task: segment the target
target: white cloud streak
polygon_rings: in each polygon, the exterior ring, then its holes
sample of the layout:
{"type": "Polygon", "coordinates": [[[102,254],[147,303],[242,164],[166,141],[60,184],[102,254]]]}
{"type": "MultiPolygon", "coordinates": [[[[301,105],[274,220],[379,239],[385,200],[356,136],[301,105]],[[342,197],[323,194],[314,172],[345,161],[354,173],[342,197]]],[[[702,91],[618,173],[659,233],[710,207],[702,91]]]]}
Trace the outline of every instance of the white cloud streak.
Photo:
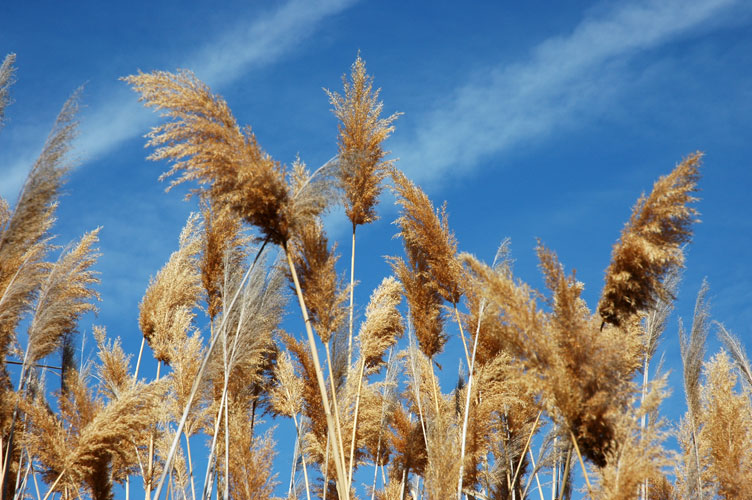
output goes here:
{"type": "MultiPolygon", "coordinates": [[[[356,0],[291,0],[276,10],[265,14],[250,23],[239,24],[226,34],[174,65],[190,69],[200,78],[215,88],[230,84],[251,69],[270,64],[297,47],[320,27],[321,22],[351,5],[356,0]]],[[[84,163],[99,159],[114,150],[125,141],[142,134],[156,121],[155,115],[137,102],[136,96],[122,85],[114,82],[106,97],[99,103],[88,103],[89,112],[82,115],[81,135],[76,142],[76,151],[83,155],[81,159],[84,163]]],[[[4,153],[2,157],[14,159],[5,163],[3,181],[0,185],[0,195],[12,201],[17,194],[29,168],[35,158],[37,144],[24,143],[23,149],[4,153]]]]}
{"type": "Polygon", "coordinates": [[[547,134],[594,113],[603,112],[605,103],[617,94],[622,75],[617,68],[632,56],[695,32],[729,9],[737,0],[658,0],[619,3],[604,15],[585,17],[570,34],[547,39],[536,47],[528,61],[504,67],[495,67],[478,74],[439,106],[418,118],[414,137],[402,141],[396,140],[391,149],[400,159],[400,165],[416,181],[426,183],[436,182],[447,174],[463,172],[473,168],[483,159],[506,150],[512,146],[547,134]]]}

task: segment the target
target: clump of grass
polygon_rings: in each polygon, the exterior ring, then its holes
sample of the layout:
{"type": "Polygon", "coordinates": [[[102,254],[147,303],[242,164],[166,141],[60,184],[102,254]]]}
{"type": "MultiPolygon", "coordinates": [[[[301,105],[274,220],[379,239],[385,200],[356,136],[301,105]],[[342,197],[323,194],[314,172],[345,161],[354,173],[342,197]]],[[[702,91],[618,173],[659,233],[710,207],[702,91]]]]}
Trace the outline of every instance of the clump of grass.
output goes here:
{"type": "MultiPolygon", "coordinates": [[[[48,484],[46,496],[114,498],[114,485],[141,482],[148,497],[192,498],[273,499],[279,473],[272,468],[276,447],[273,428],[258,429],[263,416],[292,418],[295,436],[276,435],[295,448],[288,497],[346,499],[363,497],[358,468],[374,466],[370,499],[570,498],[582,481],[584,494],[597,499],[746,498],[752,496],[752,422],[750,365],[741,342],[719,325],[727,349],[703,365],[710,321],[706,284],[700,291],[691,330],[679,333],[688,411],[675,433],[681,450],[674,454],[664,443],[672,431],[659,413],[668,378],[649,369],[667,325],[683,260],[682,245],[690,241],[701,154],[691,154],[639,199],[613,251],[602,295],[595,311],[583,299],[584,286],[542,242],[536,248],[546,292],[538,291],[514,275],[506,240],[491,265],[458,249],[445,205],[437,210],[427,195],[394,166],[383,147],[397,114],[383,119],[379,94],[358,55],[342,94],[328,93],[339,123],[338,156],[312,173],[298,157],[288,167],[266,154],[249,128],[240,128],[225,101],[188,71],[141,73],[125,78],[147,105],[161,111],[168,120],[148,134],[154,160],[169,160],[172,185],[190,181],[200,199],[201,215],[190,215],[173,254],[149,284],[138,312],[143,341],[134,369],[120,339],[108,339],[104,327],[94,328],[99,360],[75,367],[71,338],[82,315],[94,310],[98,228],[51,260],[50,230],[75,128],[76,96],[66,105],[14,208],[0,199],[0,442],[3,497],[22,498],[39,479],[48,484]],[[388,259],[394,272],[375,289],[358,329],[353,314],[355,227],[375,221],[377,199],[389,174],[400,211],[396,221],[405,253],[388,259]],[[322,216],[334,199],[342,199],[354,232],[349,287],[338,272],[336,245],[327,237],[322,216]],[[436,360],[449,338],[448,316],[453,312],[464,348],[463,369],[453,390],[441,391],[436,360]],[[305,337],[281,330],[290,282],[300,307],[305,337]],[[63,385],[54,395],[47,390],[40,366],[61,351],[63,385]],[[138,378],[147,341],[158,370],[154,381],[138,378]],[[25,353],[18,385],[8,377],[6,357],[25,353]],[[191,446],[198,434],[207,437],[206,460],[197,460],[191,446]],[[264,256],[269,242],[281,248],[277,260],[264,256]],[[17,329],[28,326],[27,344],[22,348],[17,329]],[[326,353],[325,371],[318,350],[326,353]]],[[[0,68],[0,120],[8,103],[15,57],[9,56],[0,68]]]]}

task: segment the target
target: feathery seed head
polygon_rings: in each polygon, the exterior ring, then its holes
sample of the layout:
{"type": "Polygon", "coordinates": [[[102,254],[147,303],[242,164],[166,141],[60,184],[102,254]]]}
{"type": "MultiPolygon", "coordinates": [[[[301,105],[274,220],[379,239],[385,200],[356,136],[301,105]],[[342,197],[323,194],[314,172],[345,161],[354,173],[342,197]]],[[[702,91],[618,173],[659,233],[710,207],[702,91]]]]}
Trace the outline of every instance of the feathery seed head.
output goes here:
{"type": "Polygon", "coordinates": [[[381,183],[386,176],[387,169],[392,162],[383,160],[388,153],[382,149],[382,142],[390,136],[394,129],[392,124],[400,114],[396,113],[386,118],[381,118],[383,104],[378,101],[380,90],[373,90],[373,79],[367,75],[364,61],[358,56],[351,69],[350,81],[343,75],[344,96],[334,92],[327,91],[334,113],[340,121],[338,142],[339,148],[340,178],[344,189],[346,214],[354,226],[370,223],[377,218],[375,208],[381,189],[381,183]]]}
{"type": "Polygon", "coordinates": [[[606,271],[606,280],[598,310],[604,322],[619,326],[630,317],[653,306],[658,299],[667,300],[671,298],[668,290],[662,281],[671,267],[682,267],[684,258],[681,245],[689,241],[692,233],[691,224],[696,221],[697,211],[688,205],[698,200],[692,194],[696,192],[702,153],[696,152],[685,158],[669,175],[662,177],[655,183],[649,197],[642,196],[634,207],[630,218],[613,250],[611,263],[606,271]]]}

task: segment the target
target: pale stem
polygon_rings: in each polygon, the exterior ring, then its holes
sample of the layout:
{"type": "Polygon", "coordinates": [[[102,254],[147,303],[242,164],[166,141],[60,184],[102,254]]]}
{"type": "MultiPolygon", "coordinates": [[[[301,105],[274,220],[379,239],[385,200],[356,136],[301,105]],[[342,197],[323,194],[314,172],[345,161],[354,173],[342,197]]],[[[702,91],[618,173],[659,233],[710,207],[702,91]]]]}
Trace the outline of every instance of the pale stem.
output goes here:
{"type": "MultiPolygon", "coordinates": [[[[154,432],[150,433],[148,453],[147,473],[147,477],[145,483],[145,497],[147,500],[151,498],[150,494],[152,485],[153,477],[154,444],[154,432]]],[[[157,382],[160,378],[161,361],[158,361],[156,375],[157,382]]],[[[159,498],[158,495],[155,500],[159,498]]]]}
{"type": "Polygon", "coordinates": [[[330,432],[327,433],[326,449],[325,458],[324,463],[325,461],[324,474],[324,487],[322,496],[322,500],[326,500],[328,487],[328,471],[329,449],[331,441],[330,436],[330,432]]]}
{"type": "MultiPolygon", "coordinates": [[[[351,441],[349,463],[348,484],[351,484],[354,466],[354,453],[359,411],[359,406],[361,395],[362,383],[365,365],[365,360],[366,359],[361,359],[358,380],[358,387],[356,395],[356,400],[353,423],[353,428],[351,437],[351,441]]],[[[360,357],[362,358],[362,352],[360,357]]]]}
{"type": "MultiPolygon", "coordinates": [[[[485,305],[485,300],[480,304],[478,321],[474,338],[472,356],[468,366],[469,372],[466,398],[463,421],[460,456],[460,466],[457,491],[457,499],[461,500],[462,494],[462,485],[464,473],[464,458],[468,425],[470,404],[472,392],[472,385],[474,378],[474,366],[476,357],[478,341],[482,317],[485,305]]],[[[457,319],[459,325],[459,315],[455,305],[455,312],[457,312],[457,319]]]]}
{"type": "Polygon", "coordinates": [[[218,410],[211,444],[209,457],[207,463],[204,486],[202,494],[202,499],[207,498],[207,491],[209,499],[211,496],[211,490],[214,480],[212,476],[210,480],[212,468],[214,467],[217,438],[222,418],[224,405],[226,404],[227,395],[227,391],[224,389],[220,403],[220,407],[218,410]]]}
{"type": "Polygon", "coordinates": [[[139,371],[145,344],[146,338],[142,336],[141,344],[140,346],[139,353],[133,379],[135,383],[138,379],[138,375],[139,371]]]}
{"type": "Polygon", "coordinates": [[[293,419],[295,424],[297,437],[297,443],[298,447],[301,451],[300,452],[303,468],[304,478],[305,483],[307,500],[311,500],[309,483],[305,454],[302,448],[301,436],[300,429],[297,418],[294,414],[293,419]]]}
{"type": "Polygon", "coordinates": [[[526,442],[519,460],[516,468],[514,476],[512,480],[512,484],[513,488],[518,476],[523,462],[524,456],[527,451],[533,436],[537,428],[538,423],[542,413],[542,409],[538,414],[526,442]]]}
{"type": "Polygon", "coordinates": [[[349,314],[349,325],[348,348],[348,369],[352,362],[352,352],[353,330],[354,299],[354,268],[355,258],[356,226],[357,225],[353,224],[352,239],[351,265],[350,274],[350,291],[349,314]]]}
{"type": "Polygon", "coordinates": [[[453,303],[453,306],[455,314],[456,322],[457,322],[461,338],[465,355],[467,366],[470,367],[471,359],[470,357],[464,332],[456,303],[453,303]]]}
{"type": "MultiPolygon", "coordinates": [[[[536,466],[534,456],[531,448],[528,448],[528,453],[530,457],[534,472],[534,477],[536,481],[538,490],[541,500],[545,500],[543,493],[542,488],[539,477],[538,471],[536,470],[536,466]]],[[[529,488],[532,483],[532,478],[529,478],[526,485],[525,489],[522,494],[521,498],[525,499],[529,488]]]]}
{"type": "Polygon", "coordinates": [[[570,429],[570,435],[582,469],[583,470],[584,478],[586,482],[588,490],[589,498],[593,499],[591,483],[590,483],[586,468],[584,463],[575,437],[570,429]]]}
{"type": "Polygon", "coordinates": [[[63,476],[66,471],[64,468],[63,471],[59,474],[57,478],[50,487],[43,500],[47,500],[50,495],[54,490],[60,480],[63,476]]]}
{"type": "Polygon", "coordinates": [[[189,475],[191,483],[192,500],[196,500],[194,476],[193,472],[191,452],[190,444],[190,440],[188,434],[184,432],[184,436],[186,441],[187,454],[189,470],[189,475]]]}
{"type": "MultiPolygon", "coordinates": [[[[164,470],[157,487],[154,500],[158,500],[165,480],[173,459],[192,404],[200,385],[203,374],[215,346],[218,335],[215,335],[212,340],[205,354],[198,372],[193,382],[192,388],[189,396],[169,452],[165,462],[165,470],[164,470]]],[[[225,327],[225,324],[230,311],[234,305],[245,283],[250,275],[269,240],[266,238],[256,255],[252,264],[246,272],[223,317],[220,329],[225,327]]]]}
{"type": "MultiPolygon", "coordinates": [[[[329,376],[330,388],[331,392],[335,425],[336,425],[336,436],[343,463],[343,471],[345,468],[345,462],[344,464],[345,455],[341,430],[337,394],[334,382],[333,366],[330,353],[330,346],[329,341],[327,341],[325,347],[329,376]]],[[[346,485],[349,491],[349,482],[346,485]]]]}
{"type": "MultiPolygon", "coordinates": [[[[649,355],[647,351],[645,354],[643,370],[643,376],[641,396],[640,403],[642,407],[647,394],[647,387],[649,379],[648,373],[649,371],[649,355]]],[[[648,492],[648,479],[645,479],[643,484],[641,486],[641,497],[643,500],[647,500],[648,492]]],[[[641,417],[641,435],[640,439],[642,442],[647,423],[647,414],[643,413],[641,417]]]]}
{"type": "MultiPolygon", "coordinates": [[[[330,434],[336,438],[337,432],[329,403],[324,379],[319,360],[318,351],[307,310],[295,267],[292,261],[291,255],[285,244],[284,249],[295,286],[306,329],[309,345],[314,364],[318,385],[330,434]]],[[[340,448],[333,443],[334,456],[337,478],[337,487],[340,499],[345,499],[349,498],[349,489],[345,472],[343,456],[340,452],[340,448]]]]}
{"type": "Polygon", "coordinates": [[[559,489],[560,491],[560,499],[563,500],[570,469],[572,448],[573,447],[569,446],[567,452],[565,465],[562,478],[562,483],[559,489]]]}
{"type": "MultiPolygon", "coordinates": [[[[41,500],[41,496],[39,488],[39,486],[36,475],[35,471],[32,475],[34,482],[37,498],[39,500],[41,500]]],[[[126,481],[126,500],[128,500],[128,484],[126,481]]]]}
{"type": "Polygon", "coordinates": [[[295,486],[295,478],[297,471],[297,459],[299,452],[299,437],[297,434],[297,421],[295,421],[296,427],[296,438],[293,451],[293,457],[291,469],[290,480],[288,488],[288,499],[293,498],[297,500],[297,492],[295,486]]]}

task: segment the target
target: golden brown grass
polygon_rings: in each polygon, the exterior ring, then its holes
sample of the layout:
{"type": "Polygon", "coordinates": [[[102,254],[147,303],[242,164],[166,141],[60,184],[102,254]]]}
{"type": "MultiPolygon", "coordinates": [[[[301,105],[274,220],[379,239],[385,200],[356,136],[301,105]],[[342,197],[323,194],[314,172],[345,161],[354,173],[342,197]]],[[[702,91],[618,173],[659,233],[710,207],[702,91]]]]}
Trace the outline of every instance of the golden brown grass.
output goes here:
{"type": "MultiPolygon", "coordinates": [[[[392,164],[383,148],[397,115],[382,118],[379,96],[359,56],[344,83],[344,94],[328,93],[339,123],[338,157],[312,173],[298,157],[287,167],[263,152],[250,128],[240,128],[225,101],[188,71],[141,73],[126,78],[147,106],[160,110],[168,120],[150,132],[151,159],[171,162],[172,185],[189,181],[200,196],[201,214],[189,217],[175,251],[151,281],[140,306],[139,327],[153,354],[151,362],[140,353],[134,369],[122,341],[95,327],[97,360],[76,366],[71,347],[80,317],[94,309],[98,229],[51,259],[50,230],[71,142],[75,134],[75,96],[65,107],[14,208],[0,199],[0,336],[3,359],[0,389],[1,486],[6,497],[29,495],[31,483],[44,481],[37,497],[114,499],[114,485],[143,486],[148,497],[272,499],[282,472],[273,469],[276,441],[297,449],[290,476],[289,498],[474,499],[571,498],[577,494],[595,499],[752,498],[752,369],[741,342],[719,325],[720,335],[728,349],[704,364],[710,325],[706,285],[700,291],[690,331],[679,330],[688,413],[675,430],[659,416],[668,378],[650,365],[666,332],[683,262],[682,245],[690,240],[701,154],[690,155],[640,199],[614,248],[601,299],[593,311],[583,299],[584,286],[542,242],[536,247],[545,290],[538,291],[514,275],[505,241],[492,266],[458,249],[445,205],[437,210],[427,195],[392,164]],[[354,231],[349,288],[338,271],[337,245],[328,239],[321,216],[333,199],[342,198],[352,228],[375,221],[378,196],[388,173],[393,182],[404,254],[389,258],[394,274],[375,288],[358,329],[354,317],[354,231]],[[450,336],[449,315],[454,314],[464,348],[457,385],[449,391],[439,383],[437,358],[450,336]],[[62,350],[63,388],[51,395],[38,364],[53,362],[62,350]],[[282,332],[291,283],[304,323],[282,332]],[[26,354],[19,385],[9,379],[6,356],[26,354]],[[284,435],[261,420],[291,417],[295,431],[284,435]],[[156,381],[139,380],[140,365],[157,364],[156,381]],[[269,242],[283,250],[277,260],[263,256],[269,242]],[[206,449],[195,450],[196,435],[205,436],[206,449]],[[678,452],[665,443],[672,434],[678,439],[678,452]]],[[[0,66],[0,119],[13,78],[13,56],[0,66]]]]}

